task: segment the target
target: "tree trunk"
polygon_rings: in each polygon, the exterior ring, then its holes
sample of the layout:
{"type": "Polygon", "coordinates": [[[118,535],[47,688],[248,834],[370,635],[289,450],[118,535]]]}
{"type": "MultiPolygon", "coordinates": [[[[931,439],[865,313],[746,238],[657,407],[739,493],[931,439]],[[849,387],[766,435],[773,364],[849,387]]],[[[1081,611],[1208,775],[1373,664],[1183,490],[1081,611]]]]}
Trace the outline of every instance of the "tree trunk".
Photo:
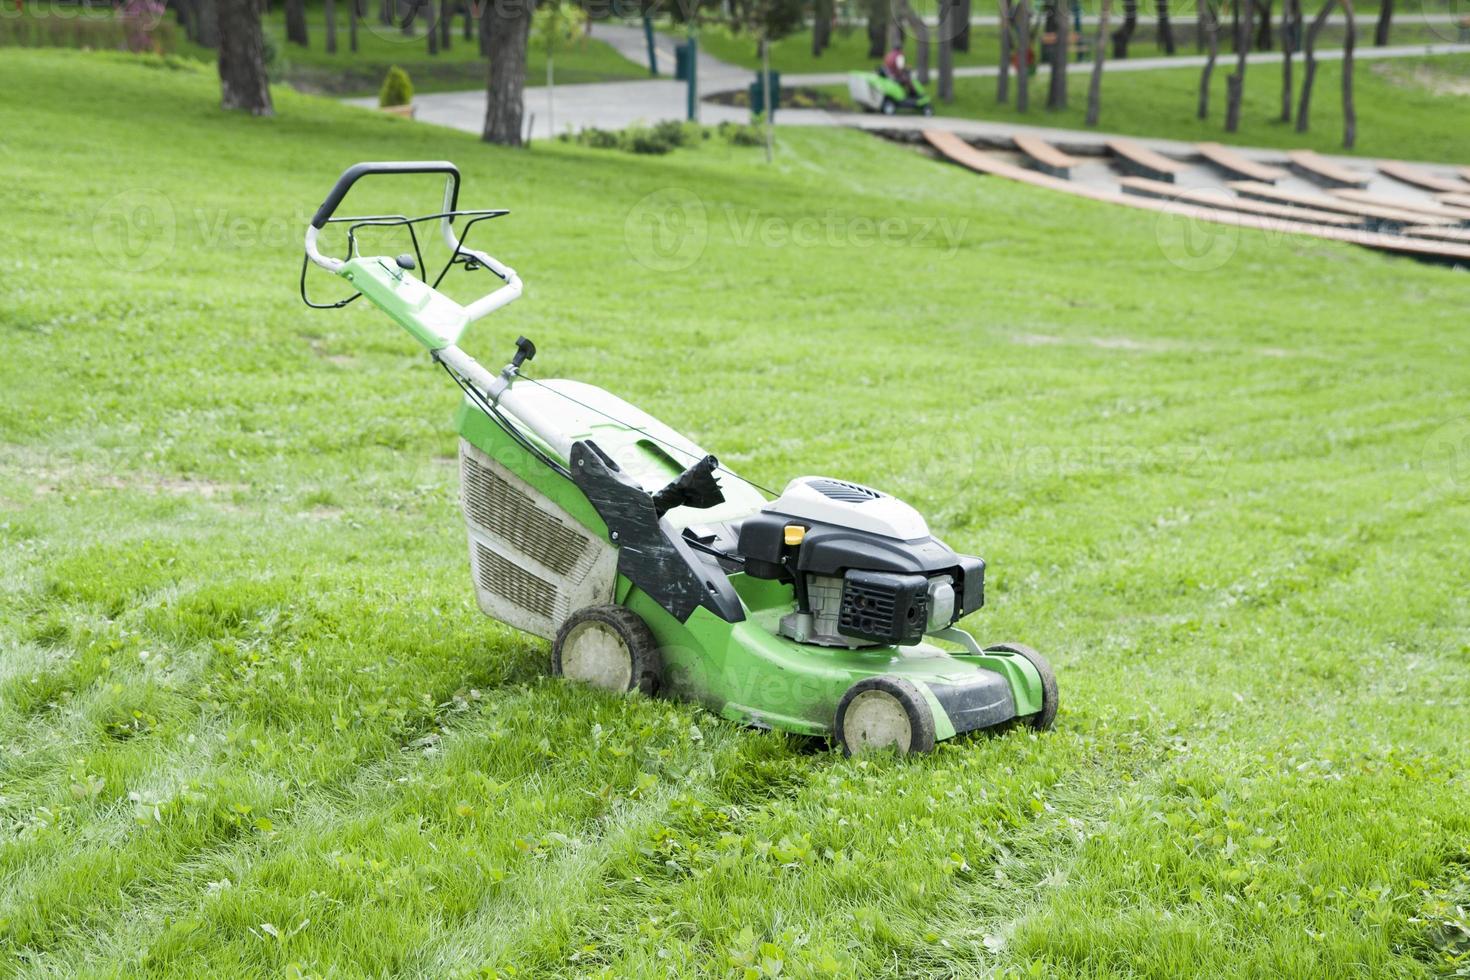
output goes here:
{"type": "Polygon", "coordinates": [[[1255,44],[1257,50],[1269,51],[1273,49],[1272,20],[1271,22],[1272,6],[1271,0],[1260,0],[1254,13],[1258,27],[1255,44]]]}
{"type": "Polygon", "coordinates": [[[1291,122],[1293,107],[1293,58],[1295,43],[1292,29],[1293,19],[1293,7],[1300,5],[1300,0],[1283,0],[1281,33],[1283,60],[1281,110],[1280,121],[1291,122]]]}
{"type": "Polygon", "coordinates": [[[489,0],[467,0],[475,5],[476,17],[478,21],[478,31],[480,55],[488,59],[490,55],[490,7],[489,0]]]}
{"type": "Polygon", "coordinates": [[[304,4],[304,0],[286,0],[285,7],[286,35],[288,42],[302,46],[308,46],[308,35],[304,4]]]}
{"type": "Polygon", "coordinates": [[[1104,70],[1105,50],[1108,33],[1108,23],[1111,7],[1111,0],[1101,0],[1098,25],[1093,46],[1093,65],[1089,87],[1085,124],[1090,127],[1095,127],[1099,123],[1101,87],[1104,70]]]}
{"type": "Polygon", "coordinates": [[[765,159],[769,165],[773,159],[773,135],[771,74],[769,54],[769,41],[763,31],[760,41],[762,94],[762,110],[763,114],[765,159]]]}
{"type": "Polygon", "coordinates": [[[264,41],[256,0],[217,0],[221,36],[218,61],[218,68],[221,84],[221,106],[228,110],[244,110],[253,115],[273,115],[273,108],[264,61],[264,41]]]}
{"type": "Polygon", "coordinates": [[[401,32],[406,38],[412,36],[413,30],[413,23],[418,13],[418,6],[421,0],[398,0],[398,11],[401,27],[401,32]]]}
{"type": "Polygon", "coordinates": [[[1301,96],[1299,101],[1295,128],[1298,133],[1308,132],[1310,121],[1310,102],[1316,70],[1315,51],[1316,41],[1337,0],[1326,0],[1306,33],[1304,51],[1305,66],[1303,75],[1301,96]]]}
{"type": "Polygon", "coordinates": [[[220,43],[219,17],[216,0],[195,0],[194,7],[196,17],[195,24],[195,41],[202,46],[215,49],[220,43]]]}
{"type": "Polygon", "coordinates": [[[1168,0],[1156,0],[1158,42],[1164,51],[1166,55],[1173,56],[1176,52],[1176,44],[1170,19],[1168,0]]]}
{"type": "Polygon", "coordinates": [[[431,56],[436,56],[439,52],[439,32],[436,20],[436,9],[434,0],[421,0],[422,8],[425,17],[427,53],[431,56]]]}
{"type": "Polygon", "coordinates": [[[814,57],[819,57],[830,44],[833,13],[833,5],[832,0],[814,0],[813,7],[812,42],[811,52],[814,57]]]}
{"type": "Polygon", "coordinates": [[[475,19],[473,15],[473,0],[465,0],[460,5],[459,9],[463,12],[462,41],[467,42],[474,40],[476,35],[475,26],[475,19]]]}
{"type": "Polygon", "coordinates": [[[393,24],[393,11],[396,0],[380,0],[378,16],[380,23],[386,26],[393,24]]]}
{"type": "Polygon", "coordinates": [[[359,28],[359,22],[362,12],[359,6],[360,0],[349,0],[349,47],[351,52],[357,53],[359,48],[358,32],[359,28]]]}
{"type": "Polygon", "coordinates": [[[1345,148],[1351,149],[1355,146],[1356,136],[1356,116],[1353,89],[1354,52],[1356,40],[1355,11],[1352,0],[1340,0],[1346,19],[1343,46],[1342,75],[1342,97],[1344,130],[1343,143],[1345,148]]]}
{"type": "Polygon", "coordinates": [[[324,26],[324,49],[326,53],[333,54],[337,52],[336,17],[335,6],[335,0],[323,0],[324,26]]]}
{"type": "Polygon", "coordinates": [[[897,0],[897,12],[900,23],[906,23],[915,40],[916,56],[915,60],[916,74],[919,82],[926,87],[930,84],[929,66],[930,62],[930,34],[926,22],[917,15],[906,0],[897,0]]]}
{"type": "Polygon", "coordinates": [[[1239,26],[1240,20],[1239,13],[1240,11],[1239,0],[1232,0],[1231,5],[1232,16],[1231,33],[1231,53],[1237,53],[1239,45],[1239,26]]]}
{"type": "Polygon", "coordinates": [[[451,7],[450,0],[440,0],[440,8],[438,21],[440,28],[440,45],[441,51],[449,51],[452,43],[452,28],[453,12],[451,7]]]}
{"type": "Polygon", "coordinates": [[[1207,119],[1210,96],[1210,84],[1218,53],[1218,20],[1211,0],[1197,0],[1197,21],[1203,31],[1208,51],[1200,81],[1197,114],[1198,119],[1207,119]]]}
{"type": "Polygon", "coordinates": [[[1017,94],[1016,107],[1018,111],[1024,113],[1029,111],[1029,91],[1031,40],[1030,35],[1030,26],[1031,14],[1028,0],[1017,0],[1016,13],[1019,32],[1019,50],[1017,81],[1017,94]]]}
{"type": "Polygon", "coordinates": [[[1126,59],[1128,55],[1128,47],[1137,25],[1137,0],[1123,0],[1124,21],[1122,25],[1112,36],[1114,57],[1121,60],[1126,59]]]}
{"type": "Polygon", "coordinates": [[[1067,103],[1067,67],[1071,26],[1067,18],[1063,0],[1052,0],[1054,27],[1054,40],[1051,53],[1051,71],[1048,92],[1047,108],[1054,111],[1066,109],[1067,103]]]}
{"type": "Polygon", "coordinates": [[[888,0],[868,0],[867,9],[868,58],[883,58],[886,53],[888,29],[888,0]]]}
{"type": "Polygon", "coordinates": [[[1380,0],[1380,8],[1375,30],[1374,42],[1376,46],[1385,46],[1389,44],[1392,19],[1394,8],[1393,0],[1380,0]]]}
{"type": "Polygon", "coordinates": [[[1227,77],[1227,112],[1225,124],[1225,131],[1233,133],[1238,131],[1243,93],[1251,35],[1253,8],[1252,0],[1241,0],[1242,13],[1238,20],[1236,37],[1237,53],[1236,71],[1227,77]]]}
{"type": "Polygon", "coordinates": [[[955,51],[966,53],[970,52],[970,22],[972,14],[972,0],[955,0],[955,27],[952,45],[955,51]]]}
{"type": "Polygon", "coordinates": [[[996,99],[998,103],[1003,104],[1009,102],[1009,86],[1012,51],[1011,40],[1015,17],[1015,13],[1010,0],[999,0],[999,28],[1000,60],[998,65],[996,99]]]}
{"type": "Polygon", "coordinates": [[[490,63],[487,87],[487,108],[483,136],[484,141],[509,146],[523,145],[524,92],[531,7],[529,0],[507,0],[496,4],[487,4],[482,13],[482,29],[488,32],[488,45],[490,63]]]}
{"type": "Polygon", "coordinates": [[[957,13],[955,0],[939,0],[938,45],[938,80],[937,93],[939,98],[946,103],[953,101],[953,55],[952,40],[955,18],[957,13]]]}

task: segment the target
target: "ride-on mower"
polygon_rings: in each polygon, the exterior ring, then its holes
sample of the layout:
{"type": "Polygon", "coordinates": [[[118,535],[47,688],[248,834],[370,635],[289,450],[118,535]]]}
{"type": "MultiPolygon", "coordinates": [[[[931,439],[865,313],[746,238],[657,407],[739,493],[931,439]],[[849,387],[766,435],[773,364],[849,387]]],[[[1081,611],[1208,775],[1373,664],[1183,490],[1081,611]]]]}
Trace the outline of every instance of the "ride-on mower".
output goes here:
{"type": "Polygon", "coordinates": [[[358,163],[343,173],[306,228],[301,297],[314,308],[337,308],[363,296],[418,340],[464,392],[459,412],[461,495],[477,602],[486,615],[551,641],[552,673],[613,691],[663,694],[700,703],[721,717],[746,724],[836,739],[848,753],[889,745],[904,753],[930,751],[938,740],[1020,719],[1041,730],[1051,726],[1059,704],[1055,678],[1044,657],[1019,643],[982,647],[955,623],[983,605],[985,562],[943,545],[909,505],[865,485],[821,476],[797,476],[772,500],[681,434],[606,391],[577,381],[533,379],[525,369],[537,348],[522,336],[509,363],[497,373],[484,368],[457,345],[468,325],[521,296],[521,280],[513,269],[462,241],[474,225],[507,212],[458,210],[460,174],[449,162],[358,163]],[[418,217],[334,215],[349,189],[366,174],[445,174],[443,210],[418,217]],[[488,271],[501,281],[497,289],[464,306],[436,289],[452,266],[488,271]],[[407,226],[415,252],[394,256],[358,255],[359,231],[381,226],[407,226]],[[435,221],[451,254],[432,283],[413,275],[424,263],[414,225],[435,221]],[[345,280],[355,292],[336,303],[315,303],[307,296],[308,261],[345,280]],[[348,223],[345,259],[322,254],[318,236],[335,223],[348,223]],[[959,647],[951,653],[926,638],[959,647]]]}
{"type": "Polygon", "coordinates": [[[867,111],[879,112],[886,115],[894,115],[901,109],[917,111],[926,116],[932,116],[934,112],[932,99],[918,79],[909,79],[912,91],[902,82],[889,77],[881,67],[872,71],[854,71],[849,73],[849,94],[853,101],[867,111]]]}

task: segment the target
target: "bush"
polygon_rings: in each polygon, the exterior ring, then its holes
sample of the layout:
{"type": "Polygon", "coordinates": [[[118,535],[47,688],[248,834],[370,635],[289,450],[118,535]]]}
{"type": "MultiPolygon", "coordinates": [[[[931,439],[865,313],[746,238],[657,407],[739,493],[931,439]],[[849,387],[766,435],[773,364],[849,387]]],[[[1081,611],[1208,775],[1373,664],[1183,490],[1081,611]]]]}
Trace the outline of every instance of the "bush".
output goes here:
{"type": "Polygon", "coordinates": [[[732,145],[750,147],[764,145],[764,137],[759,127],[755,125],[746,125],[727,121],[720,125],[719,131],[732,145]]]}
{"type": "Polygon", "coordinates": [[[597,128],[588,128],[581,131],[577,138],[579,143],[598,149],[616,149],[619,144],[619,137],[617,133],[597,128]]]}
{"type": "Polygon", "coordinates": [[[380,91],[379,102],[381,107],[404,106],[412,104],[413,96],[413,86],[406,72],[396,65],[389,69],[380,91]]]}
{"type": "Polygon", "coordinates": [[[664,141],[675,147],[687,145],[691,140],[690,126],[686,123],[674,120],[665,120],[652,127],[651,136],[656,139],[664,141]]]}

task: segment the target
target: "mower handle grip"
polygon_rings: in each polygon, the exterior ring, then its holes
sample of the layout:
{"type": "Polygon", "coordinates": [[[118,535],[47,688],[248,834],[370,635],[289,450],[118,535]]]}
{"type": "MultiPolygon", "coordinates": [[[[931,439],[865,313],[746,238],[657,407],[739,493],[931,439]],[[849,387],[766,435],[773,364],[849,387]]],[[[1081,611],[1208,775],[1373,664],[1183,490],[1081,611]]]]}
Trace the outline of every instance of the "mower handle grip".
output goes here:
{"type": "Polygon", "coordinates": [[[319,230],[325,226],[356,181],[362,177],[373,175],[444,173],[449,177],[445,195],[445,211],[456,210],[460,183],[460,172],[453,163],[446,161],[398,161],[394,162],[362,162],[347,168],[338,179],[312,218],[311,226],[319,230]]]}

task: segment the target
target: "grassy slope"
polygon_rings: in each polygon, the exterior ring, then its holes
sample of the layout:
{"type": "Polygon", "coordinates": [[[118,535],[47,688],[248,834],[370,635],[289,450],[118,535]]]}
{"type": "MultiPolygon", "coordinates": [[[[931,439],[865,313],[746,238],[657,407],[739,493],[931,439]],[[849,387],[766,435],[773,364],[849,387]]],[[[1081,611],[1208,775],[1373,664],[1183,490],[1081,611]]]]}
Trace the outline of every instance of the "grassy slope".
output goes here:
{"type": "Polygon", "coordinates": [[[656,161],[544,143],[528,154],[279,92],[274,120],[221,115],[212,78],[76,54],[13,51],[0,62],[0,174],[9,192],[0,402],[0,964],[27,973],[430,975],[515,966],[522,975],[973,975],[993,968],[1037,975],[1416,975],[1448,956],[1454,905],[1469,899],[1467,785],[1467,489],[1441,451],[1465,434],[1464,274],[1324,244],[1245,235],[1225,265],[1207,268],[1154,217],[986,180],[849,132],[782,132],[776,167],[715,143],[656,161]],[[485,240],[527,277],[528,297],[480,327],[471,347],[493,363],[519,331],[539,341],[541,371],[597,381],[679,426],[767,485],[798,472],[834,472],[906,495],[950,542],[991,560],[991,606],[972,623],[985,638],[1025,637],[1059,665],[1065,706],[1056,733],[969,739],[919,761],[845,760],[795,740],[738,729],[685,705],[609,699],[543,679],[546,645],[490,624],[473,609],[455,503],[453,391],[406,339],[368,309],[311,313],[295,299],[300,227],[335,173],[354,159],[456,158],[471,202],[513,208],[485,240]],[[641,198],[666,187],[702,195],[710,237],[701,261],[671,277],[640,266],[641,198]],[[871,244],[871,220],[962,221],[959,248],[871,244]],[[751,219],[794,222],[838,243],[775,247],[740,240],[751,219]]]}
{"type": "MultiPolygon", "coordinates": [[[[1234,135],[1223,131],[1226,77],[1234,66],[1222,60],[1212,79],[1212,116],[1203,122],[1195,117],[1199,69],[1107,74],[1104,78],[1099,128],[1111,132],[1189,140],[1215,140],[1245,145],[1289,148],[1308,147],[1325,152],[1461,163],[1470,162],[1470,130],[1456,122],[1470,113],[1470,96],[1440,93],[1417,83],[1410,73],[1421,65],[1452,79],[1470,79],[1470,56],[1459,55],[1385,62],[1360,62],[1354,74],[1359,138],[1354,152],[1342,149],[1341,72],[1339,63],[1320,62],[1314,92],[1310,132],[1298,135],[1293,124],[1279,123],[1281,67],[1253,66],[1248,70],[1241,126],[1234,135]]],[[[956,80],[956,102],[938,109],[944,115],[1083,129],[1088,77],[1070,77],[1070,109],[1056,113],[1045,110],[1047,74],[1034,75],[1032,110],[1022,115],[1010,104],[995,103],[995,78],[956,80]]],[[[846,99],[845,87],[827,88],[835,97],[846,99]]],[[[1295,77],[1300,94],[1301,66],[1298,62],[1295,77]]]]}

